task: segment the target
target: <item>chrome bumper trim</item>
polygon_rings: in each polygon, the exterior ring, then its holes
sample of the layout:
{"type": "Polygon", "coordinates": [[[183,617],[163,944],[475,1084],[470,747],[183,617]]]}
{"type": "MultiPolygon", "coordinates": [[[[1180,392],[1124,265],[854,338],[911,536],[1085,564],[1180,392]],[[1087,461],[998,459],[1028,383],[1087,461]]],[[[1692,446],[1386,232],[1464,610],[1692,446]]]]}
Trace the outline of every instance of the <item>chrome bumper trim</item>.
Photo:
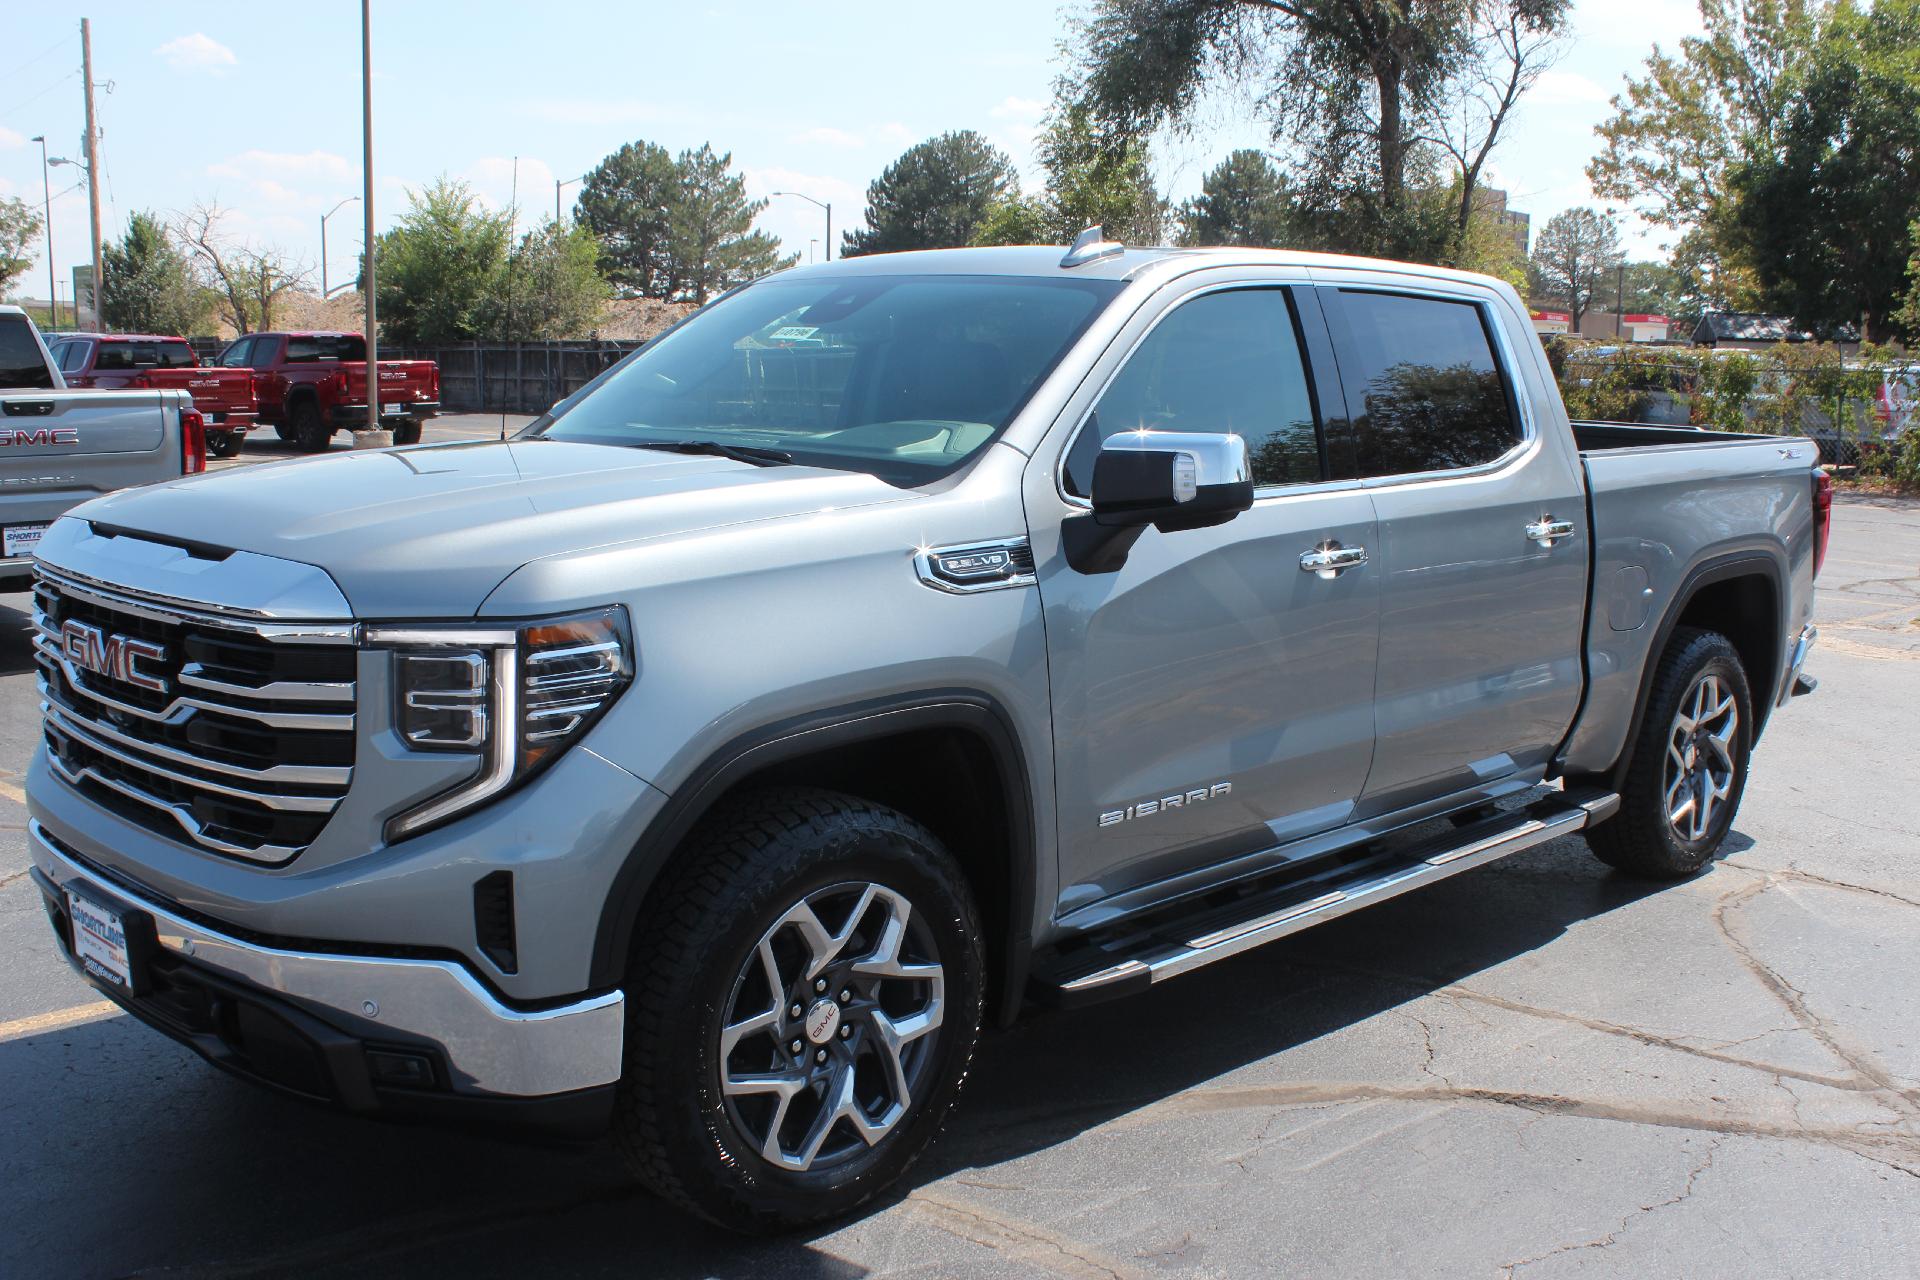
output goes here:
{"type": "Polygon", "coordinates": [[[524,1013],[502,1004],[463,967],[451,961],[342,955],[278,949],[249,943],[188,920],[80,867],[55,846],[37,820],[28,821],[28,848],[37,867],[60,888],[76,881],[153,918],[160,946],[212,971],[319,1011],[346,1031],[371,1039],[401,1033],[426,1039],[443,1052],[456,1092],[528,1097],[562,1093],[613,1083],[621,1075],[625,997],[619,990],[550,1009],[524,1013]]]}
{"type": "Polygon", "coordinates": [[[1786,672],[1776,697],[1776,705],[1783,705],[1793,697],[1804,665],[1818,638],[1818,628],[1811,624],[1807,624],[1794,642],[1786,672]]]}

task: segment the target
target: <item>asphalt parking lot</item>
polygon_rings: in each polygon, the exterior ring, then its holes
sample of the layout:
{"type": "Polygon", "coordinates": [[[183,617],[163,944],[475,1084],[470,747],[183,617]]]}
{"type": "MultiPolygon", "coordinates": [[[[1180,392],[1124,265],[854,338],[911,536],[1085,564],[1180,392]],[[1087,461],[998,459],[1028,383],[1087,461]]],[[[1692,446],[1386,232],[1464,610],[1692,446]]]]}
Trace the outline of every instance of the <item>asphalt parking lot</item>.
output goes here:
{"type": "MultiPolygon", "coordinates": [[[[1,1276],[1152,1276],[1771,1276],[1920,1274],[1920,784],[1920,503],[1842,496],[1819,601],[1818,694],[1781,710],[1757,753],[1746,802],[1723,858],[1693,882],[1649,887],[1608,873],[1577,838],[1548,845],[1170,983],[1133,1000],[1032,1019],[986,1042],[960,1111],[902,1195],[835,1229],[774,1242],[725,1237],[627,1188],[608,1149],[540,1147],[334,1116],[233,1081],[101,1001],[61,960],[27,875],[21,779],[37,730],[24,595],[0,596],[0,1203],[1,1276]]],[[[492,438],[499,419],[444,418],[428,438],[492,438]]],[[[267,435],[231,466],[291,454],[267,435]]]]}

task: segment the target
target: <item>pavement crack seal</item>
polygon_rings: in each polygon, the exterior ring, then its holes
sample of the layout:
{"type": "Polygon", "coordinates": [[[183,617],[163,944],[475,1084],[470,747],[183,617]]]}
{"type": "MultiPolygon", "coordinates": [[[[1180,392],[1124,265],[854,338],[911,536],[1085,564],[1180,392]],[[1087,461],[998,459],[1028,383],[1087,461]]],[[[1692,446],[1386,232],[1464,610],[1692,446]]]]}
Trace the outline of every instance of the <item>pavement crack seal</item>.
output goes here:
{"type": "Polygon", "coordinates": [[[1714,905],[1712,920],[1739,960],[1809,1034],[1849,1068],[1858,1082],[1854,1087],[1862,1087],[1910,1119],[1920,1119],[1920,1091],[1901,1084],[1865,1050],[1850,1043],[1837,1026],[1813,1010],[1805,994],[1759,956],[1753,946],[1734,928],[1733,914],[1782,881],[1776,873],[1764,873],[1762,878],[1722,896],[1714,905]]]}
{"type": "Polygon", "coordinates": [[[1004,1216],[977,1204],[950,1197],[930,1188],[919,1188],[906,1198],[930,1224],[949,1234],[992,1251],[1013,1262],[1022,1263],[1056,1275],[1103,1280],[1131,1280],[1141,1274],[1118,1260],[1104,1257],[1091,1247],[1065,1238],[1036,1225],[1004,1216]]]}
{"type": "Polygon", "coordinates": [[[1602,1236],[1557,1247],[1544,1253],[1502,1265],[1502,1275],[1508,1280],[1520,1269],[1562,1254],[1590,1249],[1603,1250],[1615,1244],[1634,1221],[1641,1217],[1682,1203],[1691,1197],[1700,1178],[1712,1167],[1721,1139],[1715,1139],[1708,1147],[1703,1159],[1690,1170],[1683,1186],[1676,1194],[1662,1201],[1641,1206],[1622,1218],[1618,1226],[1602,1236]]]}

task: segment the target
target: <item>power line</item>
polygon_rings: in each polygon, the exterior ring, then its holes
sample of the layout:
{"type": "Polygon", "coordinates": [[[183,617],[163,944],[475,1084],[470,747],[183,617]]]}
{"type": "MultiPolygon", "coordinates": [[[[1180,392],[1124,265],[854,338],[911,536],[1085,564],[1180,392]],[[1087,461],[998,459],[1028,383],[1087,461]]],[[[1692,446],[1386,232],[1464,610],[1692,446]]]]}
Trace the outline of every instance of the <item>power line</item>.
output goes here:
{"type": "Polygon", "coordinates": [[[19,72],[41,61],[70,43],[72,36],[65,36],[58,39],[43,51],[17,64],[0,74],[0,80],[10,79],[19,72]]]}
{"type": "Polygon", "coordinates": [[[1,111],[0,115],[10,115],[37,101],[62,85],[67,81],[80,75],[80,68],[75,68],[66,75],[27,98],[1,111]]]}

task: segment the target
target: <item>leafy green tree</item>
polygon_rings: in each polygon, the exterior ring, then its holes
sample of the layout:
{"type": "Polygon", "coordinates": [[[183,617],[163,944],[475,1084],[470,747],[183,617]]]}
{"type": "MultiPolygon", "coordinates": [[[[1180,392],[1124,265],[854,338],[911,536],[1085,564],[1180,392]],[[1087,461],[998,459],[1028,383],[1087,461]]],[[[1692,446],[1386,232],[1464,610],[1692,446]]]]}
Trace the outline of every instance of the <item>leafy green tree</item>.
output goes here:
{"type": "Polygon", "coordinates": [[[1644,65],[1644,74],[1613,99],[1613,116],[1597,129],[1604,145],[1586,169],[1596,195],[1630,204],[1647,222],[1680,233],[1675,259],[1696,274],[1717,305],[1751,306],[1753,281],[1732,241],[1727,170],[1745,155],[1771,155],[1775,148],[1775,131],[1793,98],[1794,71],[1806,61],[1817,34],[1820,10],[1809,8],[1804,0],[1699,0],[1705,35],[1682,39],[1677,55],[1655,50],[1644,65]]]}
{"type": "Polygon", "coordinates": [[[173,242],[163,222],[151,212],[137,211],[131,215],[126,233],[119,242],[103,245],[102,322],[109,328],[124,332],[189,335],[201,329],[210,317],[207,297],[196,285],[187,256],[173,242]]]}
{"type": "Polygon", "coordinates": [[[421,190],[409,192],[410,206],[394,228],[377,237],[377,303],[383,335],[404,345],[497,335],[497,299],[502,297],[512,215],[485,209],[468,184],[442,176],[421,190]]]}
{"type": "Polygon", "coordinates": [[[1185,202],[1179,212],[1179,244],[1194,246],[1223,245],[1273,247],[1296,243],[1300,234],[1285,176],[1267,155],[1251,148],[1234,151],[1203,177],[1201,194],[1185,202]]]}
{"type": "Polygon", "coordinates": [[[1018,174],[1010,158],[973,130],[948,132],[912,146],[867,187],[866,226],[843,234],[841,256],[961,246],[970,243],[994,204],[1019,195],[1018,174]]]}
{"type": "Polygon", "coordinates": [[[1539,295],[1565,305],[1571,314],[1573,332],[1579,332],[1583,315],[1594,303],[1604,277],[1620,264],[1621,254],[1618,232],[1612,220],[1590,208],[1576,208],[1563,211],[1549,219],[1535,239],[1530,276],[1539,295]]]}
{"type": "Polygon", "coordinates": [[[1036,200],[1013,195],[995,204],[973,241],[977,244],[1066,243],[1088,226],[1101,226],[1108,237],[1134,245],[1160,244],[1167,210],[1152,181],[1146,143],[1126,138],[1104,139],[1095,133],[1087,108],[1069,102],[1054,112],[1038,141],[1039,158],[1047,174],[1047,192],[1036,200]]]}
{"type": "Polygon", "coordinates": [[[1353,249],[1432,257],[1460,238],[1414,198],[1420,188],[1446,183],[1436,157],[1457,150],[1468,179],[1458,227],[1467,222],[1480,165],[1506,126],[1512,103],[1532,81],[1524,69],[1512,92],[1496,87],[1501,42],[1482,38],[1510,15],[1519,26],[1525,60],[1545,57],[1548,49],[1533,37],[1563,29],[1570,0],[1227,0],[1096,0],[1068,45],[1078,53],[1060,91],[1086,110],[1101,137],[1145,138],[1160,126],[1188,124],[1211,88],[1249,93],[1289,159],[1289,178],[1296,195],[1353,249]],[[1483,97],[1492,111],[1470,105],[1483,97]],[[1426,140],[1445,136],[1445,149],[1426,140]]]}
{"type": "Polygon", "coordinates": [[[525,235],[512,257],[496,304],[504,313],[500,331],[517,340],[542,340],[590,336],[596,327],[611,291],[597,268],[600,245],[587,227],[549,222],[525,235]]]}
{"type": "Polygon", "coordinates": [[[679,194],[682,174],[669,152],[654,143],[639,141],[627,144],[605,158],[586,177],[576,206],[578,219],[598,239],[601,271],[625,296],[670,298],[670,235],[672,211],[679,194]]]}
{"type": "Polygon", "coordinates": [[[1868,342],[1884,342],[1895,335],[1914,246],[1912,219],[1920,204],[1920,0],[1877,0],[1870,9],[1836,5],[1805,62],[1788,78],[1789,107],[1772,129],[1771,146],[1754,146],[1727,172],[1733,230],[1769,302],[1816,331],[1857,322],[1868,342]]]}
{"type": "Polygon", "coordinates": [[[0,296],[32,266],[33,260],[27,253],[28,248],[42,233],[42,219],[22,199],[11,197],[0,200],[0,296]]]}
{"type": "Polygon", "coordinates": [[[747,198],[743,178],[731,172],[731,153],[716,154],[704,143],[700,148],[683,152],[675,161],[680,176],[677,196],[671,206],[668,279],[673,291],[663,296],[703,304],[712,296],[792,263],[794,256],[781,257],[777,238],[751,228],[767,201],[747,198]]]}
{"type": "MultiPolygon", "coordinates": [[[[1902,307],[1895,319],[1911,334],[1920,334],[1920,217],[1909,226],[1909,238],[1914,247],[1906,268],[1907,293],[1902,307]]],[[[1916,450],[1916,457],[1920,459],[1920,450],[1916,450]]]]}

